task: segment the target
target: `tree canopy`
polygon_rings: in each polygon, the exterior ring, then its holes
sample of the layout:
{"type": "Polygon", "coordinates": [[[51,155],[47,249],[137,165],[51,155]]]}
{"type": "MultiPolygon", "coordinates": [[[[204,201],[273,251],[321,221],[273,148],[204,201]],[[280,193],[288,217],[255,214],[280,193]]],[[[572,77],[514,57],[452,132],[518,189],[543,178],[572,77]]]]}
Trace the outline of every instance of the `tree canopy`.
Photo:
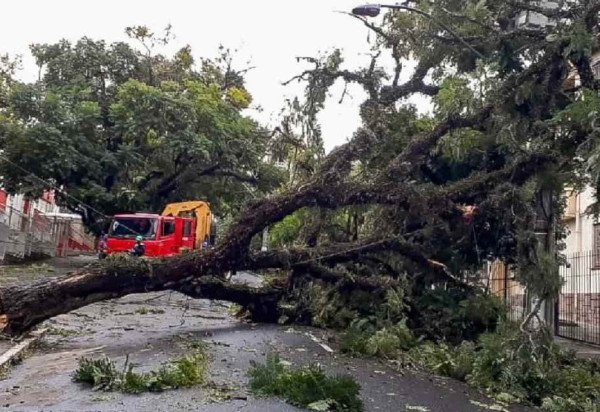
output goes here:
{"type": "MultiPolygon", "coordinates": [[[[147,53],[132,52],[126,45],[101,46],[121,71],[80,69],[89,62],[63,65],[63,60],[43,60],[47,68],[40,83],[10,85],[3,132],[6,152],[17,162],[49,149],[61,154],[32,164],[36,172],[70,188],[82,198],[96,194],[94,201],[110,210],[116,202],[150,204],[156,199],[187,195],[186,190],[202,190],[205,176],[264,184],[269,168],[251,149],[271,144],[273,158],[286,160],[292,174],[276,194],[252,201],[236,218],[215,250],[174,259],[173,263],[153,263],[152,273],[162,273],[175,266],[179,274],[168,281],[150,280],[154,288],[172,288],[194,296],[206,296],[205,275],[221,276],[226,270],[283,268],[292,279],[317,278],[329,283],[348,282],[370,290],[407,280],[416,296],[439,282],[469,291],[482,285],[478,270],[485,261],[498,258],[516,267],[519,280],[542,300],[557,295],[560,284],[557,268],[560,259],[550,246],[561,234],[559,219],[565,186],[598,182],[596,116],[600,82],[593,77],[592,56],[597,49],[599,1],[562,2],[554,9],[527,1],[408,1],[376,22],[357,17],[374,36],[372,63],[359,71],[345,69],[341,51],[305,60],[314,66],[294,78],[307,84],[304,99],[291,102],[280,126],[272,136],[254,132],[258,126],[238,113],[250,99],[238,75],[214,62],[203,61],[199,71],[192,70],[190,54],[184,49],[172,59],[152,55],[145,29],[128,30],[146,45],[147,53]],[[316,115],[323,106],[330,87],[339,80],[362,86],[369,96],[361,107],[362,125],[349,142],[324,155],[316,115]],[[272,228],[274,250],[257,252],[251,241],[266,227],[272,228]],[[434,109],[422,115],[408,99],[416,94],[430,98],[434,109]],[[395,63],[390,71],[379,61],[386,55],[395,63]],[[157,197],[158,192],[174,181],[173,191],[157,197]],[[529,14],[543,24],[521,24],[529,14]],[[73,78],[89,85],[82,89],[71,86],[73,78]],[[57,159],[78,155],[69,165],[57,159]],[[241,158],[236,144],[247,142],[241,158]],[[69,70],[66,85],[60,74],[69,70]]],[[[63,45],[33,48],[40,56],[53,56],[52,49],[68,50],[68,57],[81,46],[63,45]]],[[[15,190],[28,180],[13,170],[6,170],[6,184],[15,190]]],[[[210,185],[211,192],[222,188],[223,181],[210,185]]],[[[290,291],[267,293],[269,300],[290,291]]]]}
{"type": "Polygon", "coordinates": [[[236,71],[232,65],[233,53],[223,47],[217,59],[203,59],[196,65],[190,47],[184,47],[171,57],[155,53],[155,48],[169,41],[169,31],[163,36],[153,33],[146,27],[127,28],[128,35],[143,45],[139,50],[124,42],[110,44],[84,37],[74,44],[64,40],[54,44],[35,44],[30,47],[40,71],[40,79],[32,84],[12,80],[11,73],[5,73],[0,103],[0,132],[4,161],[0,166],[4,187],[9,191],[35,196],[50,185],[62,188],[69,196],[60,198],[66,206],[81,213],[90,228],[102,217],[72,199],[77,199],[107,215],[122,211],[160,211],[167,202],[200,198],[208,200],[222,215],[237,210],[252,194],[267,191],[283,179],[283,174],[266,160],[273,135],[243,112],[252,102],[252,96],[244,86],[243,70],[236,71]]]}

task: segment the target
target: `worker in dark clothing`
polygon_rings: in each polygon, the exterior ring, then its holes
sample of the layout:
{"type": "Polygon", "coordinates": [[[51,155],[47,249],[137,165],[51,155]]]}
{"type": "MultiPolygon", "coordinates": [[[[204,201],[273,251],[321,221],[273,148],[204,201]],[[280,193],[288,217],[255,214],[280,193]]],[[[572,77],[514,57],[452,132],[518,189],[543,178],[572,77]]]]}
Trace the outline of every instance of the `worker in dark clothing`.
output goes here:
{"type": "Polygon", "coordinates": [[[97,254],[99,259],[105,259],[107,256],[108,243],[107,242],[108,237],[107,235],[103,233],[100,238],[98,244],[97,250],[97,254]]]}
{"type": "Polygon", "coordinates": [[[140,257],[144,256],[145,252],[145,246],[142,241],[143,241],[143,237],[141,236],[137,236],[136,238],[136,242],[133,247],[130,251],[130,255],[136,257],[140,257]]]}

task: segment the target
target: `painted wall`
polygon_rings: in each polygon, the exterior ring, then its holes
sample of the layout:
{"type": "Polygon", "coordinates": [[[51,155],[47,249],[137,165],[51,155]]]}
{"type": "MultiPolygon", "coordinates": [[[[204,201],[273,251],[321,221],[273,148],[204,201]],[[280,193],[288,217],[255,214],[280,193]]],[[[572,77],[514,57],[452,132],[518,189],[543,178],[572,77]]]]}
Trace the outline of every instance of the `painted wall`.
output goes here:
{"type": "Polygon", "coordinates": [[[565,240],[566,248],[564,252],[568,256],[576,253],[580,253],[592,251],[594,244],[593,240],[595,219],[586,213],[589,206],[593,204],[594,200],[594,190],[588,186],[582,193],[577,194],[575,193],[571,194],[569,201],[573,202],[571,211],[567,210],[567,213],[572,212],[574,216],[565,223],[568,235],[565,240]]]}
{"type": "Polygon", "coordinates": [[[83,251],[93,250],[94,244],[94,239],[84,231],[80,216],[71,214],[64,214],[54,200],[54,192],[45,192],[41,199],[31,200],[25,199],[23,195],[8,195],[0,188],[0,261],[8,255],[15,258],[25,258],[32,255],[65,256],[71,253],[79,254],[83,251]]]}
{"type": "Polygon", "coordinates": [[[54,203],[54,195],[50,192],[44,194],[43,198],[28,201],[22,194],[12,195],[7,195],[1,188],[0,191],[0,221],[14,230],[22,230],[36,214],[60,213],[60,207],[54,203]]]}

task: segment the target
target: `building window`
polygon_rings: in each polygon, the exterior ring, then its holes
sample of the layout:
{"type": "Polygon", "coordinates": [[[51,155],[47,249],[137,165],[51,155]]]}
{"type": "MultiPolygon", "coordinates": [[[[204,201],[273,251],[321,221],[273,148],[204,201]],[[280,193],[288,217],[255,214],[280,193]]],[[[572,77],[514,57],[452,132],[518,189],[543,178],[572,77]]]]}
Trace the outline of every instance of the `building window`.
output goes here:
{"type": "Polygon", "coordinates": [[[163,221],[162,226],[162,236],[168,236],[174,233],[175,231],[175,226],[174,221],[163,221]]]}
{"type": "Polygon", "coordinates": [[[593,264],[594,268],[600,268],[600,224],[594,224],[593,229],[593,250],[592,252],[593,256],[593,264]]]}
{"type": "Polygon", "coordinates": [[[192,229],[192,222],[190,221],[186,221],[185,223],[184,221],[183,231],[183,235],[184,237],[188,237],[191,235],[192,229]]]}

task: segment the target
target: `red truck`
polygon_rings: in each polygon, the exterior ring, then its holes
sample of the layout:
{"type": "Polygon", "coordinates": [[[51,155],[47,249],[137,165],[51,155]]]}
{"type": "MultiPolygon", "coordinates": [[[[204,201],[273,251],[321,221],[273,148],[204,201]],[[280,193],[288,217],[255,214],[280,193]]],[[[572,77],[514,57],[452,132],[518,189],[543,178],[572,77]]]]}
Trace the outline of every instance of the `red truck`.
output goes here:
{"type": "Polygon", "coordinates": [[[120,214],[113,216],[105,243],[106,255],[117,253],[128,253],[136,243],[136,238],[141,237],[145,248],[144,256],[153,257],[166,257],[176,255],[185,250],[202,249],[212,243],[215,238],[211,236],[213,218],[208,203],[199,201],[168,204],[162,214],[137,213],[131,214],[120,214]]]}

